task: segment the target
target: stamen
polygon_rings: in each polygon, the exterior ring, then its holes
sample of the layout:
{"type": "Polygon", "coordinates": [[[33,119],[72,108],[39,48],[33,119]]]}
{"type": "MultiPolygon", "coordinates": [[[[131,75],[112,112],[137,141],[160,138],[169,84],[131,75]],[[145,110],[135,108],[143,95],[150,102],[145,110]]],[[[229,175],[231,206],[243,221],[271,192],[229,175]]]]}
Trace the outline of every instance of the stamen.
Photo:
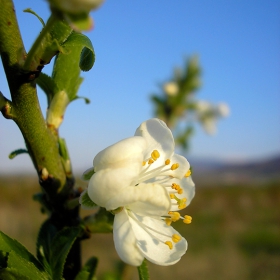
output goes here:
{"type": "Polygon", "coordinates": [[[168,213],[170,216],[171,221],[174,222],[178,221],[180,218],[180,213],[179,212],[175,212],[169,211],[168,213]]]}
{"type": "Polygon", "coordinates": [[[148,163],[149,165],[155,162],[154,161],[153,159],[149,159],[148,163]]]}
{"type": "Polygon", "coordinates": [[[178,194],[182,194],[183,193],[183,189],[179,189],[178,192],[178,194]]]}
{"type": "Polygon", "coordinates": [[[188,215],[185,215],[184,218],[183,222],[186,224],[190,224],[192,221],[192,217],[188,215]]]}
{"type": "Polygon", "coordinates": [[[160,157],[160,153],[156,150],[154,150],[151,154],[151,156],[154,161],[158,159],[160,157]]]}
{"type": "Polygon", "coordinates": [[[191,174],[191,169],[189,169],[185,175],[184,177],[189,177],[191,174]]]}
{"type": "Polygon", "coordinates": [[[143,161],[142,164],[142,166],[145,166],[146,165],[146,161],[143,161]]]}
{"type": "Polygon", "coordinates": [[[179,168],[179,164],[178,163],[174,163],[173,165],[172,163],[171,170],[175,170],[179,168]]]}
{"type": "Polygon", "coordinates": [[[170,159],[168,159],[165,161],[165,165],[169,165],[170,163],[170,159]]]}
{"type": "Polygon", "coordinates": [[[178,243],[181,239],[181,238],[182,237],[177,234],[173,234],[172,236],[172,240],[174,243],[178,243]]]}
{"type": "Polygon", "coordinates": [[[170,226],[172,222],[172,219],[170,218],[165,218],[165,222],[167,226],[170,226]]]}
{"type": "Polygon", "coordinates": [[[165,244],[169,247],[170,251],[173,247],[173,245],[171,241],[166,241],[165,244]]]}

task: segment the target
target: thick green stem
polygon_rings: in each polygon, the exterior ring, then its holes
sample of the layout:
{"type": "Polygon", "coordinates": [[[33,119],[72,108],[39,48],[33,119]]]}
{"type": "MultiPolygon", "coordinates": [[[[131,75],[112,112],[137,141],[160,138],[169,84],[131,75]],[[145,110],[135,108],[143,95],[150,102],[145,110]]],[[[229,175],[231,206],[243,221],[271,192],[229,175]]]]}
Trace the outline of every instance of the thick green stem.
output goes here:
{"type": "Polygon", "coordinates": [[[52,180],[52,189],[62,188],[66,182],[66,178],[65,174],[58,150],[58,147],[56,139],[47,127],[41,111],[37,95],[35,83],[29,80],[27,75],[22,72],[21,63],[26,56],[18,25],[12,0],[0,0],[0,46],[1,56],[10,89],[12,100],[11,107],[12,105],[13,119],[17,124],[21,131],[26,142],[27,147],[36,169],[40,176],[43,169],[48,172],[48,178],[52,180]]]}
{"type": "MultiPolygon", "coordinates": [[[[65,206],[68,199],[78,196],[74,191],[74,179],[70,176],[67,177],[59,150],[58,139],[47,126],[43,116],[41,110],[37,95],[34,73],[22,68],[27,56],[24,47],[18,25],[12,0],[0,0],[0,51],[3,64],[10,90],[11,96],[11,102],[0,93],[0,103],[2,114],[7,118],[13,119],[21,131],[25,141],[29,153],[39,177],[40,183],[44,190],[45,201],[51,212],[51,220],[60,230],[66,226],[76,226],[80,223],[79,219],[79,206],[73,209],[69,209],[65,206]]],[[[81,265],[80,256],[80,240],[76,240],[66,262],[64,274],[66,279],[73,279],[79,270],[81,265]]],[[[71,32],[71,28],[62,23],[62,36],[65,29],[66,33],[65,38],[71,32]]],[[[37,42],[32,51],[35,55],[40,45],[37,42]]],[[[50,21],[50,27],[54,24],[50,21]]],[[[25,66],[30,64],[31,59],[25,66]]]]}

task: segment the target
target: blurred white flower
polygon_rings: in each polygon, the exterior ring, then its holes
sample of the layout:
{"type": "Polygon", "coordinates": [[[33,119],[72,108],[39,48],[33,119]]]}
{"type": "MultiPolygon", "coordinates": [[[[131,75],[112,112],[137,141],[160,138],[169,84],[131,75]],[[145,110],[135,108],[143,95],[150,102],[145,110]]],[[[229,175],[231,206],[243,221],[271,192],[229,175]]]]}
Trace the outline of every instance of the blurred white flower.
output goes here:
{"type": "Polygon", "coordinates": [[[209,102],[205,101],[197,101],[196,106],[196,112],[197,118],[200,122],[207,133],[212,135],[216,133],[216,124],[218,119],[223,117],[227,117],[229,114],[229,110],[230,112],[228,105],[225,103],[219,103],[218,105],[214,105],[209,102]]]}
{"type": "Polygon", "coordinates": [[[227,117],[229,115],[230,111],[229,106],[225,103],[221,103],[217,105],[217,114],[221,117],[227,117]]]}
{"type": "Polygon", "coordinates": [[[103,0],[48,0],[52,6],[64,12],[69,13],[76,14],[86,12],[88,12],[97,8],[105,1],[103,0]]]}
{"type": "Polygon", "coordinates": [[[185,208],[191,201],[194,196],[194,184],[190,176],[190,166],[187,160],[183,157],[174,153],[174,140],[171,132],[164,122],[158,119],[150,119],[139,126],[134,137],[125,139],[109,147],[97,154],[93,161],[94,173],[89,182],[87,192],[91,200],[98,205],[105,208],[115,214],[113,232],[115,247],[121,259],[130,265],[139,266],[145,258],[158,265],[171,265],[178,262],[187,249],[187,242],[170,224],[181,219],[187,224],[191,222],[191,216],[182,217],[177,211],[185,208]]]}
{"type": "Polygon", "coordinates": [[[172,96],[176,95],[177,94],[179,89],[177,84],[174,82],[169,82],[165,84],[164,84],[163,88],[166,94],[172,96]]]}

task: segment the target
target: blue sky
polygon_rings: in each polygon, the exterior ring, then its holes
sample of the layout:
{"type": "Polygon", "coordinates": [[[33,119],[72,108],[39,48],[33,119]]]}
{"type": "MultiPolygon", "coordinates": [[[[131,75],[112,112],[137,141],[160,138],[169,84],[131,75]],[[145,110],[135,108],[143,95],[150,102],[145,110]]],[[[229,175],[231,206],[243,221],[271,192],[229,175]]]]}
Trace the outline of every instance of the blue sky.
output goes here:
{"type": "MultiPolygon", "coordinates": [[[[78,95],[89,97],[92,101],[90,105],[86,105],[81,100],[71,103],[66,113],[64,122],[60,130],[60,135],[66,139],[75,171],[83,170],[90,167],[95,153],[121,139],[132,136],[135,130],[141,122],[152,117],[153,109],[149,99],[150,94],[158,91],[158,85],[171,77],[173,69],[177,66],[183,66],[184,58],[197,53],[202,69],[202,87],[197,94],[197,98],[217,103],[223,101],[230,105],[231,115],[218,123],[218,133],[212,137],[207,134],[198,126],[195,135],[192,139],[189,155],[194,157],[220,159],[231,161],[260,159],[280,154],[280,51],[280,2],[275,0],[195,1],[191,0],[137,1],[117,1],[107,0],[100,9],[92,13],[95,23],[95,28],[86,34],[92,41],[96,54],[96,63],[91,71],[81,75],[85,78],[78,95]]],[[[0,116],[0,172],[32,171],[31,162],[27,155],[21,155],[12,160],[8,160],[8,154],[13,150],[24,147],[24,142],[18,129],[14,123],[0,116]]],[[[46,21],[49,15],[48,2],[41,0],[15,0],[16,11],[27,51],[41,29],[40,22],[33,16],[21,11],[26,8],[32,8],[46,21]]],[[[2,66],[0,72],[0,90],[9,97],[2,66]]],[[[43,92],[38,92],[44,114],[46,110],[46,102],[43,92]]],[[[46,66],[44,72],[51,74],[51,66],[46,66]]]]}

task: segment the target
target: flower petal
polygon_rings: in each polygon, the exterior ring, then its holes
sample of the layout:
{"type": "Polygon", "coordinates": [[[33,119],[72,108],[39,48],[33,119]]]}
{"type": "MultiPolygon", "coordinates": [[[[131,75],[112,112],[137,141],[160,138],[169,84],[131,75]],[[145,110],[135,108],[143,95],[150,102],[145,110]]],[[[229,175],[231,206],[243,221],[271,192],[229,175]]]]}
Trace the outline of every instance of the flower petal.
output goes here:
{"type": "Polygon", "coordinates": [[[127,214],[127,210],[124,210],[119,213],[115,215],[113,229],[113,237],[116,251],[122,260],[126,263],[135,266],[140,266],[144,258],[136,244],[136,239],[133,231],[127,214]]]}
{"type": "MultiPolygon", "coordinates": [[[[104,169],[100,170],[93,175],[90,180],[88,186],[88,194],[91,200],[98,205],[105,208],[107,202],[114,197],[118,197],[123,188],[127,188],[131,183],[138,175],[140,166],[135,165],[131,164],[131,165],[125,168],[118,168],[110,169],[112,168],[104,169]]],[[[116,208],[119,206],[125,206],[123,205],[118,205],[116,208]]]]}
{"type": "Polygon", "coordinates": [[[150,153],[154,150],[159,150],[160,153],[164,152],[165,153],[167,157],[169,157],[173,154],[175,146],[174,139],[171,131],[170,130],[163,121],[159,120],[160,119],[153,118],[153,119],[146,120],[148,121],[142,123],[137,129],[135,133],[135,136],[140,136],[144,137],[147,141],[148,144],[147,149],[145,156],[146,157],[150,156],[150,153]]]}
{"type": "Polygon", "coordinates": [[[147,215],[158,216],[165,215],[169,210],[171,206],[171,201],[168,193],[166,189],[162,186],[158,184],[151,183],[147,184],[140,184],[137,186],[133,186],[127,187],[119,191],[117,195],[112,197],[106,204],[106,210],[112,210],[122,206],[126,206],[126,208],[131,210],[141,215],[147,215]]]}
{"type": "Polygon", "coordinates": [[[149,217],[143,217],[130,212],[129,214],[129,218],[131,226],[137,241],[137,245],[139,249],[142,253],[146,259],[156,264],[164,266],[171,265],[177,263],[180,259],[185,253],[187,249],[187,241],[172,227],[166,225],[164,221],[157,219],[149,217]],[[171,249],[164,243],[171,240],[173,234],[179,235],[181,239],[178,243],[173,243],[173,248],[171,249]]]}
{"type": "Polygon", "coordinates": [[[147,144],[146,140],[143,137],[136,136],[129,138],[120,141],[108,147],[97,154],[94,159],[93,162],[95,172],[102,169],[109,168],[118,168],[125,167],[131,164],[142,164],[144,157],[144,152],[146,148],[147,144]]]}

